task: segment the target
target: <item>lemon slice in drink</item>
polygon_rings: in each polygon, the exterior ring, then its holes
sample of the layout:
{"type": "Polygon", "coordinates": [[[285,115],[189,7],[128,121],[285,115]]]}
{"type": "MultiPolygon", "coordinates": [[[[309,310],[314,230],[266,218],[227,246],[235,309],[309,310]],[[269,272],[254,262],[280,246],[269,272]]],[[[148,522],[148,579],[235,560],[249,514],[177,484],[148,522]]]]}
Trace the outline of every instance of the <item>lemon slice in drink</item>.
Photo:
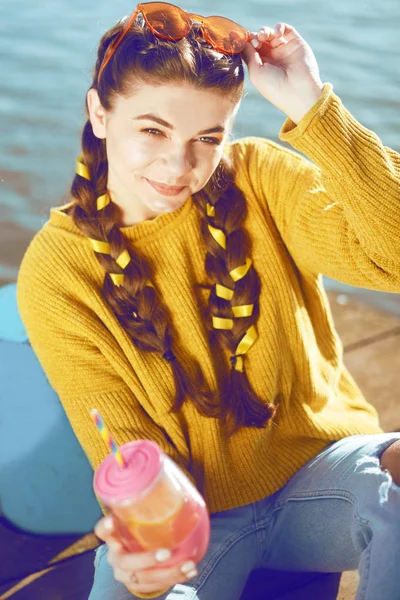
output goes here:
{"type": "Polygon", "coordinates": [[[171,481],[161,480],[154,488],[148,496],[139,502],[136,502],[131,508],[131,519],[137,523],[149,525],[161,524],[170,519],[177,514],[183,504],[184,498],[183,490],[179,487],[175,487],[171,481]]]}
{"type": "Polygon", "coordinates": [[[149,551],[159,549],[160,547],[173,549],[180,541],[179,531],[176,530],[174,517],[161,523],[144,524],[138,523],[130,523],[129,528],[130,532],[143,549],[149,551]]]}
{"type": "Polygon", "coordinates": [[[144,549],[150,549],[162,547],[173,547],[176,543],[176,535],[177,531],[174,523],[184,503],[184,498],[183,491],[169,482],[164,480],[159,483],[145,499],[131,507],[128,528],[131,533],[144,549]]]}

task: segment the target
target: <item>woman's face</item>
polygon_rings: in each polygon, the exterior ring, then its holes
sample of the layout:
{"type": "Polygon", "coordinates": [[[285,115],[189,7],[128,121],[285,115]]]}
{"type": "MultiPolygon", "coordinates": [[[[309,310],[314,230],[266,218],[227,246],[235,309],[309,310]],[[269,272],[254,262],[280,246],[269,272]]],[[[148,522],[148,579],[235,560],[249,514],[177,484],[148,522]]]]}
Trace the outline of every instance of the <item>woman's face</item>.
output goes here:
{"type": "Polygon", "coordinates": [[[120,207],[122,215],[121,226],[128,226],[141,221],[154,218],[161,213],[174,211],[180,208],[191,195],[200,190],[206,185],[219,163],[238,108],[228,99],[211,91],[197,90],[190,86],[157,86],[143,85],[138,92],[128,98],[118,97],[113,112],[106,113],[100,104],[97,92],[91,88],[88,94],[89,112],[94,134],[101,139],[105,139],[109,169],[107,186],[113,202],[120,207]],[[182,187],[173,195],[167,195],[166,190],[156,189],[151,183],[182,187]]]}

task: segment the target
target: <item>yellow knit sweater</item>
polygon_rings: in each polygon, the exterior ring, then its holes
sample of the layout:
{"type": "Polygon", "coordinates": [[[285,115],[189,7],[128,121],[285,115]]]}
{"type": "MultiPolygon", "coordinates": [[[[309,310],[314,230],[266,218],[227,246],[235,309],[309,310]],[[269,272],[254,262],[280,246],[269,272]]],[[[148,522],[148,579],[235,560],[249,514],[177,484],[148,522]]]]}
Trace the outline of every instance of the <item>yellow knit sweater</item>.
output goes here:
{"type": "MultiPolygon", "coordinates": [[[[279,133],[280,140],[290,143],[299,153],[263,138],[247,137],[228,144],[225,151],[233,154],[238,164],[236,182],[246,196],[249,211],[244,224],[252,239],[251,259],[261,279],[260,314],[257,324],[258,338],[243,362],[253,389],[268,402],[280,397],[276,418],[263,429],[242,428],[227,442],[222,438],[218,420],[200,415],[189,400],[184,403],[181,414],[169,414],[174,388],[170,365],[157,354],[137,350],[100,294],[104,273],[87,239],[60,208],[51,208],[50,216],[27,248],[18,276],[18,304],[31,344],[52,386],[58,394],[75,433],[94,469],[109,454],[88,413],[97,407],[120,445],[138,437],[155,440],[192,477],[213,513],[260,500],[278,490],[303,465],[330,442],[353,434],[381,432],[376,411],[365,399],[343,363],[343,347],[336,333],[321,274],[351,285],[400,294],[400,156],[350,114],[327,81],[320,99],[297,124],[287,118],[279,133]]],[[[207,301],[207,292],[196,298],[193,283],[208,281],[203,264],[206,250],[200,231],[200,218],[190,197],[180,210],[121,229],[130,246],[137,249],[156,267],[153,282],[169,310],[176,333],[172,349],[191,373],[192,357],[199,359],[209,384],[215,389],[218,364],[230,368],[228,356],[212,354],[200,310],[207,301]]]]}

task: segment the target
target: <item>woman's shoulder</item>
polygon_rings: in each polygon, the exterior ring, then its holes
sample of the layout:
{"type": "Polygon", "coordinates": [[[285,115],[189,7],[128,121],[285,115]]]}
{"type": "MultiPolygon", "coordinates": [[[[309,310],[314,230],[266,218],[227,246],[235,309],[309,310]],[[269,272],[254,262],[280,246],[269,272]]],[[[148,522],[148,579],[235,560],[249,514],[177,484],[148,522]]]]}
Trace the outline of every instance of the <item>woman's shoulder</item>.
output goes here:
{"type": "Polygon", "coordinates": [[[306,159],[301,154],[293,149],[271,139],[259,136],[246,136],[227,143],[226,148],[227,153],[234,158],[246,159],[250,161],[254,159],[262,158],[271,161],[275,160],[302,161],[306,159]]]}
{"type": "Polygon", "coordinates": [[[75,279],[82,269],[81,265],[89,252],[87,239],[74,223],[69,213],[72,206],[72,201],[65,204],[50,208],[50,214],[42,226],[32,237],[23,255],[19,268],[18,278],[19,282],[26,280],[48,282],[49,286],[67,284],[67,279],[75,279]]]}
{"type": "Polygon", "coordinates": [[[271,184],[280,186],[286,184],[288,179],[292,180],[300,175],[311,172],[315,167],[308,158],[293,150],[284,146],[279,143],[267,138],[256,136],[250,136],[238,139],[230,143],[227,149],[227,153],[234,166],[234,170],[238,181],[247,180],[251,182],[257,187],[261,179],[273,180],[271,184]]]}

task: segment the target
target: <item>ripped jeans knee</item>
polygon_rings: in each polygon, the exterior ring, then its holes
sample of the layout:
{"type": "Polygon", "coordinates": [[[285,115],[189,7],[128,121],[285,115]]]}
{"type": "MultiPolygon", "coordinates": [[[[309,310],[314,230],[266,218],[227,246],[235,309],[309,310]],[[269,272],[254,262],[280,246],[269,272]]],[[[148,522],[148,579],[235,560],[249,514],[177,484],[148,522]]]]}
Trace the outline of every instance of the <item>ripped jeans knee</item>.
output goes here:
{"type": "Polygon", "coordinates": [[[398,486],[400,486],[400,440],[397,440],[385,449],[380,458],[380,463],[383,470],[388,471],[390,474],[394,483],[398,486]]]}
{"type": "MultiPolygon", "coordinates": [[[[361,467],[361,472],[365,474],[373,474],[383,476],[379,489],[379,504],[382,505],[388,501],[388,494],[391,487],[395,488],[400,491],[399,483],[400,479],[399,475],[395,480],[394,478],[392,469],[389,469],[389,462],[384,455],[387,453],[394,444],[400,444],[400,441],[396,441],[386,449],[380,458],[371,456],[365,456],[356,461],[356,470],[361,467]]],[[[397,470],[395,475],[398,475],[397,470]]]]}

